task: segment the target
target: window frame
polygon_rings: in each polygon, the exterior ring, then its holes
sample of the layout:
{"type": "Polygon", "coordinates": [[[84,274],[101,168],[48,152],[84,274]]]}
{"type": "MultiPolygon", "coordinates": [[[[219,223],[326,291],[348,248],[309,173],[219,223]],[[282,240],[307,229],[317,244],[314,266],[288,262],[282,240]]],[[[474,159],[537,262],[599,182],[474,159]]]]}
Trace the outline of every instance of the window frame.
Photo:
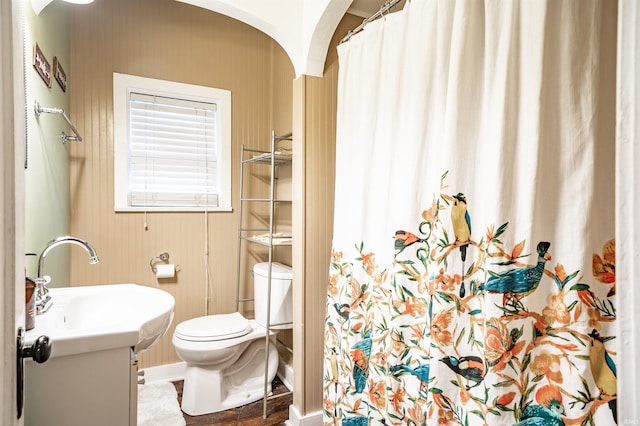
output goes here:
{"type": "Polygon", "coordinates": [[[118,73],[113,73],[114,140],[113,144],[114,162],[114,212],[228,212],[232,211],[231,182],[232,178],[231,163],[231,92],[228,90],[118,73]],[[129,169],[129,120],[130,96],[131,92],[216,104],[216,139],[219,149],[218,165],[220,169],[219,194],[219,203],[218,207],[196,206],[181,206],[177,207],[157,206],[131,206],[128,191],[129,169]]]}

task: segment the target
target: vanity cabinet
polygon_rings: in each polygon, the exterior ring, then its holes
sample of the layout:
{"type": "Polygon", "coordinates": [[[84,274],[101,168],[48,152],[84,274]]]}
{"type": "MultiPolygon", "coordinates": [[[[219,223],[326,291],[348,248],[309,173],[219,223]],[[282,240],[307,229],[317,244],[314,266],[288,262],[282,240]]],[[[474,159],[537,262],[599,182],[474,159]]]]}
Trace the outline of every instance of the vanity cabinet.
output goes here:
{"type": "Polygon", "coordinates": [[[129,283],[56,288],[48,289],[53,301],[49,309],[35,318],[35,327],[24,334],[24,345],[31,345],[41,336],[48,336],[51,343],[50,356],[46,362],[40,364],[28,358],[24,360],[24,417],[26,426],[135,426],[137,422],[137,355],[155,344],[165,333],[171,324],[175,300],[171,294],[163,290],[129,283]]]}
{"type": "Polygon", "coordinates": [[[39,364],[31,360],[25,361],[25,405],[24,412],[25,426],[126,426],[135,426],[137,422],[137,361],[130,347],[117,348],[50,358],[46,363],[39,364]]]}

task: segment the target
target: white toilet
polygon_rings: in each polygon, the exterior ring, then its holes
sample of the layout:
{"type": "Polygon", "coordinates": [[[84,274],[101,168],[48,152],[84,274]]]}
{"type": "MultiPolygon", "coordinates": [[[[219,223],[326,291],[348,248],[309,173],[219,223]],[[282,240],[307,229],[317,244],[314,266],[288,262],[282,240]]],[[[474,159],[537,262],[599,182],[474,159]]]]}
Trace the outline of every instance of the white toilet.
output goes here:
{"type": "MultiPolygon", "coordinates": [[[[238,313],[205,316],[185,321],[177,325],[172,341],[178,355],[186,364],[186,370],[182,398],[182,410],[189,415],[199,415],[221,411],[247,404],[262,398],[264,394],[267,296],[269,263],[258,263],[253,267],[255,320],[248,320],[238,313]]],[[[272,272],[270,324],[279,329],[292,327],[291,268],[278,263],[272,263],[272,272]]],[[[272,330],[271,342],[269,346],[268,385],[267,392],[271,392],[271,383],[277,371],[279,359],[272,330]]]]}

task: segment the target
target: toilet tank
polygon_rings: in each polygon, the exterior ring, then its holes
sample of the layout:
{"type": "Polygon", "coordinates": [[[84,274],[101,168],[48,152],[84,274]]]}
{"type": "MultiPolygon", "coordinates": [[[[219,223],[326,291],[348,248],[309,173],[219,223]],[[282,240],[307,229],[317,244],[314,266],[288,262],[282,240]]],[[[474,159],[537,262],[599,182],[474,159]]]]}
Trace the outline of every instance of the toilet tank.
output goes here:
{"type": "MultiPolygon", "coordinates": [[[[271,297],[270,326],[274,329],[285,329],[292,328],[293,317],[292,306],[292,271],[290,267],[273,261],[271,271],[271,297]]],[[[269,266],[269,262],[265,262],[255,264],[253,270],[255,319],[257,323],[266,328],[267,310],[267,299],[269,266]]]]}

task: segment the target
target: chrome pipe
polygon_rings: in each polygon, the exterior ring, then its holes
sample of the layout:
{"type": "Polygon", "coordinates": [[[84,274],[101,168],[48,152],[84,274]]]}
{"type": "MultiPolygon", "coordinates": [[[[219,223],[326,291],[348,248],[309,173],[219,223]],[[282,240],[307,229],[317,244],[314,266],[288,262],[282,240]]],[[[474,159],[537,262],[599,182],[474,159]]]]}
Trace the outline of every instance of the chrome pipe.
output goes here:
{"type": "Polygon", "coordinates": [[[75,136],[71,136],[64,134],[66,133],[62,131],[61,138],[64,144],[68,141],[76,141],[80,142],[83,140],[79,133],[66,114],[64,110],[60,108],[56,108],[42,107],[37,100],[35,103],[34,107],[36,119],[43,113],[58,114],[62,116],[71,129],[75,136]]]}
{"type": "Polygon", "coordinates": [[[340,44],[347,42],[354,35],[359,32],[363,30],[366,25],[382,16],[386,13],[388,13],[391,8],[402,0],[390,0],[383,5],[382,5],[380,9],[373,15],[368,18],[364,19],[360,25],[354,29],[349,31],[347,34],[339,43],[340,44]]]}

